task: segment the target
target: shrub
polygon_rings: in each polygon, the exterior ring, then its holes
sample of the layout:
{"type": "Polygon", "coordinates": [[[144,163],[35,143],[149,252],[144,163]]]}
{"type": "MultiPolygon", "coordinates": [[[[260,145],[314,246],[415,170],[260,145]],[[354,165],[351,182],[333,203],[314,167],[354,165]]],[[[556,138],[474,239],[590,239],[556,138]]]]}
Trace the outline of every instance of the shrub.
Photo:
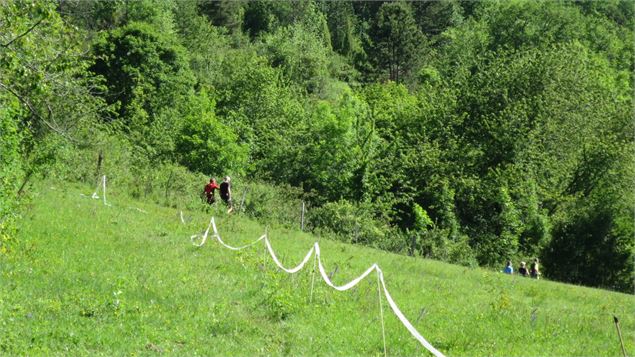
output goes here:
{"type": "Polygon", "coordinates": [[[330,202],[318,208],[314,209],[310,212],[310,223],[313,230],[318,232],[323,231],[332,234],[342,241],[358,244],[372,245],[376,246],[389,247],[393,251],[400,251],[404,246],[390,235],[390,228],[386,225],[374,219],[374,211],[370,205],[352,203],[346,200],[341,200],[336,202],[330,202]]]}

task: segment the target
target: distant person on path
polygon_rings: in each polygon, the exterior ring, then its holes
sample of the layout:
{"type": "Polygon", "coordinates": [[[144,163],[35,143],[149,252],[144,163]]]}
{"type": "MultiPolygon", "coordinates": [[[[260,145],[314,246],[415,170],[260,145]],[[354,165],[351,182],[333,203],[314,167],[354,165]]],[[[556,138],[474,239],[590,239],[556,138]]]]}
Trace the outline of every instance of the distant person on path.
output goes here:
{"type": "Polygon", "coordinates": [[[233,211],[231,195],[231,185],[230,180],[231,180],[229,176],[225,176],[224,180],[220,185],[220,196],[221,198],[229,208],[227,213],[231,213],[233,211]]]}
{"type": "Polygon", "coordinates": [[[219,187],[215,179],[211,178],[209,183],[204,187],[204,193],[206,197],[206,202],[211,205],[215,202],[215,190],[220,188],[219,187]]]}
{"type": "Polygon", "coordinates": [[[541,274],[539,268],[539,261],[536,257],[532,263],[531,262],[529,273],[530,273],[530,277],[535,279],[539,279],[541,274]]]}
{"type": "Polygon", "coordinates": [[[523,261],[521,261],[520,266],[518,270],[518,273],[524,277],[527,277],[529,274],[528,269],[527,271],[526,263],[523,261]]]}
{"type": "Polygon", "coordinates": [[[503,272],[506,274],[513,274],[513,270],[512,263],[511,261],[507,261],[507,263],[506,267],[505,267],[503,272]]]}

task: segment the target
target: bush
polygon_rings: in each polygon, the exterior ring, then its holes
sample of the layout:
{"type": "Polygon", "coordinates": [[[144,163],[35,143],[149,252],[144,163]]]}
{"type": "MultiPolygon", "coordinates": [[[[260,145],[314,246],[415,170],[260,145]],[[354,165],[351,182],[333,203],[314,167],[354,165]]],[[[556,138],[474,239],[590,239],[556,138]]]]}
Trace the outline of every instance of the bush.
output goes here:
{"type": "Polygon", "coordinates": [[[354,204],[346,200],[341,200],[336,202],[329,202],[322,206],[311,211],[309,220],[313,231],[318,233],[323,231],[332,234],[339,239],[349,243],[370,245],[378,247],[386,247],[393,251],[401,251],[404,245],[397,239],[391,238],[390,229],[387,224],[384,224],[374,219],[374,212],[371,206],[362,204],[354,204]]]}
{"type": "Polygon", "coordinates": [[[224,124],[217,118],[214,112],[216,104],[203,93],[191,99],[192,104],[190,110],[190,114],[185,117],[183,127],[176,141],[176,150],[181,163],[193,171],[219,174],[224,172],[235,173],[244,173],[247,162],[248,147],[237,143],[238,137],[231,127],[224,124]]]}
{"type": "Polygon", "coordinates": [[[279,185],[273,186],[269,184],[260,182],[246,182],[237,185],[233,192],[234,198],[234,204],[248,216],[265,224],[278,224],[290,227],[300,227],[301,221],[302,193],[300,189],[287,185],[279,185]],[[243,206],[239,207],[244,194],[245,200],[243,206]]]}

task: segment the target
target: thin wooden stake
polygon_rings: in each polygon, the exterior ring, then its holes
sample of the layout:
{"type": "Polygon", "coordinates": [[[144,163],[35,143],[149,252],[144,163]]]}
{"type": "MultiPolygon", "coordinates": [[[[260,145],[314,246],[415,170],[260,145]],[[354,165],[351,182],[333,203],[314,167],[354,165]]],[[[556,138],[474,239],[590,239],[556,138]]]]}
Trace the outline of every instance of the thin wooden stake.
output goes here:
{"type": "Polygon", "coordinates": [[[622,352],[624,357],[628,357],[627,356],[624,345],[620,327],[618,317],[614,315],[614,323],[615,323],[618,334],[620,340],[622,352]]]}
{"type": "Polygon", "coordinates": [[[302,201],[301,216],[301,231],[304,231],[304,219],[305,209],[305,205],[304,201],[302,201]]]}
{"type": "Polygon", "coordinates": [[[242,212],[243,211],[243,207],[247,191],[246,189],[243,193],[242,197],[238,211],[238,212],[242,212]]]}

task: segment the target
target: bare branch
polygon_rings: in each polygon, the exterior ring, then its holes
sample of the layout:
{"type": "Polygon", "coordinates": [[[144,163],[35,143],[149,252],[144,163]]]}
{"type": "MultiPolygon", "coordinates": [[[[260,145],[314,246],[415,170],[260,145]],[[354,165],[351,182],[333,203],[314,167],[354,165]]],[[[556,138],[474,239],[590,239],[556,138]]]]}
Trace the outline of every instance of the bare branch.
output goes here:
{"type": "Polygon", "coordinates": [[[39,20],[34,24],[27,30],[23,33],[19,35],[7,43],[5,44],[1,44],[0,46],[5,47],[7,47],[17,40],[25,36],[41,23],[44,19],[45,18],[42,18],[39,20]]]}
{"type": "MultiPolygon", "coordinates": [[[[38,114],[36,110],[33,107],[29,100],[25,98],[16,92],[10,87],[0,83],[0,88],[4,89],[9,92],[13,95],[28,108],[32,115],[49,128],[53,131],[70,141],[77,143],[81,143],[78,140],[71,137],[66,133],[53,125],[48,121],[38,114]]],[[[50,104],[46,103],[47,108],[49,120],[53,120],[53,114],[50,104]]]]}
{"type": "Polygon", "coordinates": [[[12,94],[21,102],[25,105],[27,106],[27,107],[34,116],[39,117],[39,116],[36,112],[32,106],[30,102],[17,93],[11,88],[7,86],[2,83],[0,83],[0,88],[4,89],[12,94]]]}

